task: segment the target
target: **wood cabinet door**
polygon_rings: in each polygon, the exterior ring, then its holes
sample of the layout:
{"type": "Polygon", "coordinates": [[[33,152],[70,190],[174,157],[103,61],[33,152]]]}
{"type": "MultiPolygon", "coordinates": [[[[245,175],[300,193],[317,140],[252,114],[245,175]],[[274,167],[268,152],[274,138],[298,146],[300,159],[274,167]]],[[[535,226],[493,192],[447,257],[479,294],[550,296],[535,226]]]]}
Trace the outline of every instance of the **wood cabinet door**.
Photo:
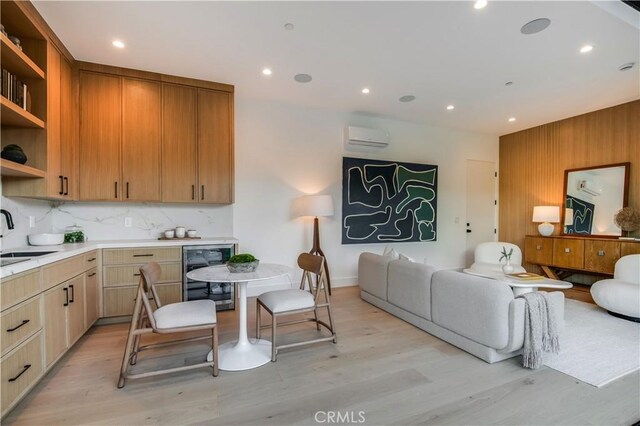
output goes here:
{"type": "Polygon", "coordinates": [[[634,254],[640,254],[640,243],[636,242],[621,242],[621,256],[624,256],[634,254]]]}
{"type": "Polygon", "coordinates": [[[104,317],[108,317],[128,315],[132,315],[138,290],[138,286],[132,286],[128,287],[122,287],[104,288],[104,304],[103,308],[104,312],[104,317]]]}
{"type": "Polygon", "coordinates": [[[61,156],[61,113],[60,109],[61,95],[61,54],[50,44],[47,49],[47,117],[46,121],[47,141],[46,153],[47,163],[46,178],[47,196],[53,198],[64,198],[64,191],[61,156]]]}
{"type": "Polygon", "coordinates": [[[79,200],[102,200],[111,201],[121,199],[122,190],[121,179],[121,155],[120,151],[121,127],[121,78],[116,76],[80,71],[80,93],[79,180],[79,200]]]}
{"type": "Polygon", "coordinates": [[[132,201],[157,201],[161,200],[160,179],[160,168],[162,117],[161,113],[162,99],[160,83],[142,80],[123,78],[122,85],[122,118],[123,122],[122,151],[123,200],[132,201]]]}
{"type": "Polygon", "coordinates": [[[553,265],[570,269],[584,269],[584,240],[565,238],[553,238],[553,265]]]}
{"type": "Polygon", "coordinates": [[[162,115],[162,201],[171,202],[196,202],[197,188],[197,140],[196,101],[197,93],[196,89],[177,85],[163,84],[162,115]]]}
{"type": "Polygon", "coordinates": [[[525,239],[525,262],[541,265],[550,265],[553,261],[553,239],[546,237],[535,237],[527,236],[525,239]]]}
{"type": "Polygon", "coordinates": [[[86,328],[91,327],[99,317],[99,282],[97,272],[97,268],[94,268],[86,272],[85,277],[86,308],[86,328]]]}
{"type": "Polygon", "coordinates": [[[63,177],[63,197],[66,199],[77,199],[78,195],[78,132],[77,123],[76,92],[74,82],[76,76],[70,63],[63,57],[60,63],[60,138],[61,174],[63,177]]]}
{"type": "Polygon", "coordinates": [[[613,274],[616,261],[620,258],[620,243],[617,241],[595,240],[585,240],[585,269],[589,271],[613,274]]]}
{"type": "Polygon", "coordinates": [[[67,324],[68,289],[65,283],[63,283],[44,293],[44,308],[45,356],[45,362],[47,367],[51,365],[68,347],[67,324]]]}
{"type": "Polygon", "coordinates": [[[202,89],[198,89],[198,168],[199,192],[197,196],[200,203],[215,203],[224,204],[233,202],[233,145],[232,141],[233,117],[233,101],[230,93],[202,89]]]}
{"type": "Polygon", "coordinates": [[[73,345],[82,335],[85,330],[85,276],[83,274],[74,278],[66,283],[69,290],[68,323],[69,346],[73,345]]]}
{"type": "Polygon", "coordinates": [[[156,284],[156,290],[161,301],[162,305],[167,305],[173,303],[177,303],[182,301],[182,283],[167,283],[163,284],[156,284]]]}

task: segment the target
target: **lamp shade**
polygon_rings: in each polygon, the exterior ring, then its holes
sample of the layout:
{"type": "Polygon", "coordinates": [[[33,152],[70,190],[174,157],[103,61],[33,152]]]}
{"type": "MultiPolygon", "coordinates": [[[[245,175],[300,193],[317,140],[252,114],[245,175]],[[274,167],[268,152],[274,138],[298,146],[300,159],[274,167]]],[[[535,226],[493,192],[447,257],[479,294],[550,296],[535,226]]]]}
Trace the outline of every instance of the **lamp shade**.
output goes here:
{"type": "Polygon", "coordinates": [[[296,211],[298,216],[312,216],[316,217],[323,216],[333,216],[334,212],[333,200],[330,195],[307,195],[298,198],[296,201],[296,211]]]}
{"type": "Polygon", "coordinates": [[[533,215],[532,222],[540,223],[545,222],[556,223],[560,222],[560,208],[557,206],[535,206],[533,210],[533,215]]]}

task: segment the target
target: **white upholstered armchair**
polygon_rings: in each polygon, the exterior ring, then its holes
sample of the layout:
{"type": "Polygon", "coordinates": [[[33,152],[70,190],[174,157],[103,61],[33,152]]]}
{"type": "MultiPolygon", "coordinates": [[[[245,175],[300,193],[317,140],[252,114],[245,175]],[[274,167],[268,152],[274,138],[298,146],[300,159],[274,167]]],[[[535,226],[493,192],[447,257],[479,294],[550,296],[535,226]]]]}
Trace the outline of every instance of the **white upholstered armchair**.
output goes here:
{"type": "Polygon", "coordinates": [[[601,307],[607,310],[610,314],[630,320],[640,322],[640,254],[623,256],[616,262],[613,279],[607,279],[596,282],[591,287],[591,294],[596,304],[601,307]]]}

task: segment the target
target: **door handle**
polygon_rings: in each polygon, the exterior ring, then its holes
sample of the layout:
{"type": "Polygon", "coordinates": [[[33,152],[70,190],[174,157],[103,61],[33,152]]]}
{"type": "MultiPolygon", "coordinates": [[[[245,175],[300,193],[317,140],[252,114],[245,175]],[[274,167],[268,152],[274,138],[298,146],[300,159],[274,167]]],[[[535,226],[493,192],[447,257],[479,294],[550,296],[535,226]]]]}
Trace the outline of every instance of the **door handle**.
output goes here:
{"type": "Polygon", "coordinates": [[[64,195],[68,195],[69,193],[69,181],[68,177],[65,177],[63,178],[65,185],[64,195]]]}
{"type": "Polygon", "coordinates": [[[129,182],[126,182],[126,198],[129,199],[129,182]]]}
{"type": "Polygon", "coordinates": [[[466,233],[472,233],[472,230],[468,229],[467,228],[466,233]]]}
{"type": "Polygon", "coordinates": [[[70,285],[69,287],[71,290],[71,298],[69,302],[69,303],[73,303],[74,301],[74,285],[70,285]]]}
{"type": "Polygon", "coordinates": [[[91,277],[96,275],[96,272],[94,272],[90,274],[89,273],[88,277],[91,277]]]}
{"type": "Polygon", "coordinates": [[[68,288],[64,287],[66,288],[63,289],[65,293],[65,304],[64,302],[63,306],[68,306],[69,304],[69,299],[68,288]]]}
{"type": "Polygon", "coordinates": [[[205,189],[204,185],[201,185],[201,200],[204,200],[204,187],[205,189]]]}
{"type": "Polygon", "coordinates": [[[114,198],[118,199],[118,183],[117,181],[113,184],[115,184],[115,193],[114,198]]]}
{"type": "Polygon", "coordinates": [[[195,200],[195,185],[191,185],[192,193],[192,200],[195,200]]]}
{"type": "Polygon", "coordinates": [[[65,178],[61,175],[59,176],[60,182],[60,190],[59,195],[64,195],[64,184],[63,179],[65,178]]]}

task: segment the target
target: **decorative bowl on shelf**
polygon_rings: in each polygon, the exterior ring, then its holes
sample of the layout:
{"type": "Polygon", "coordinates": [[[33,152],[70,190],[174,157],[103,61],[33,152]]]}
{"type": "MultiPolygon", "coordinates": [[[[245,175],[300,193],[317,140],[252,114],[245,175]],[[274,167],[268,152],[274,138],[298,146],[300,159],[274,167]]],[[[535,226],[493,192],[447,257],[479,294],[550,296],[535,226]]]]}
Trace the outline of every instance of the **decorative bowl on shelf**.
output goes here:
{"type": "Polygon", "coordinates": [[[232,256],[226,264],[227,267],[231,273],[242,273],[255,272],[259,264],[259,259],[256,259],[253,255],[246,253],[232,256]]]}
{"type": "Polygon", "coordinates": [[[27,161],[27,157],[21,147],[17,145],[11,144],[4,147],[0,154],[0,158],[21,164],[25,164],[27,161]]]}

